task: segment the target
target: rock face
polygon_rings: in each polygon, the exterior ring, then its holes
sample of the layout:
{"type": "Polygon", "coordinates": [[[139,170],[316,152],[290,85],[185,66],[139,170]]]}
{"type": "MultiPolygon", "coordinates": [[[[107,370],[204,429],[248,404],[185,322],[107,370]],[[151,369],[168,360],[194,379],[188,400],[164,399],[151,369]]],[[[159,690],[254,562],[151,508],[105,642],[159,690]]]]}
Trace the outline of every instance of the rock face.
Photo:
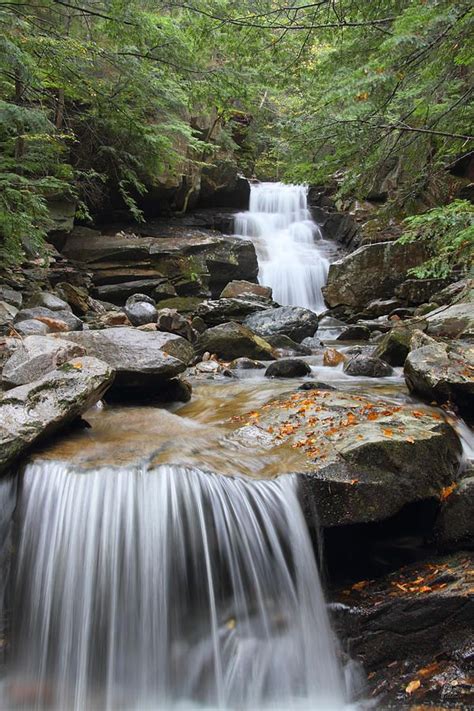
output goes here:
{"type": "Polygon", "coordinates": [[[303,377],[311,373],[311,368],[304,360],[288,358],[286,359],[281,359],[272,363],[267,369],[265,373],[265,377],[290,378],[294,378],[303,377]]]}
{"type": "MultiPolygon", "coordinates": [[[[298,391],[270,401],[250,417],[256,425],[246,425],[232,434],[238,441],[251,442],[253,433],[270,438],[269,447],[295,447],[301,451],[302,461],[299,470],[302,495],[308,506],[315,505],[321,526],[332,526],[382,520],[396,513],[407,503],[440,496],[443,489],[456,479],[461,448],[456,434],[439,413],[426,408],[422,410],[342,392],[315,389],[307,392],[298,391]]],[[[277,475],[290,473],[284,453],[279,457],[276,449],[276,455],[281,463],[277,475]]],[[[250,420],[247,414],[242,421],[250,420]]]]}
{"type": "Polygon", "coordinates": [[[177,335],[158,332],[145,332],[129,327],[120,327],[97,331],[84,331],[80,333],[67,334],[67,339],[82,346],[88,354],[99,358],[110,365],[116,372],[116,378],[110,394],[113,398],[147,395],[159,394],[167,381],[182,372],[194,356],[194,350],[189,342],[177,335]]]}
{"type": "Polygon", "coordinates": [[[410,390],[426,400],[442,403],[450,401],[456,404],[462,409],[468,411],[474,406],[474,346],[460,350],[443,343],[433,343],[416,349],[410,352],[405,362],[404,373],[407,385],[410,390]]]}
{"type": "Polygon", "coordinates": [[[44,437],[51,434],[84,412],[99,400],[113,381],[114,375],[113,369],[103,362],[95,358],[83,357],[71,360],[32,383],[15,388],[6,393],[0,401],[0,472],[4,472],[33,445],[44,437]]]}
{"type": "Polygon", "coordinates": [[[318,318],[315,313],[302,307],[286,306],[267,310],[261,313],[255,314],[246,318],[244,324],[260,336],[264,337],[276,335],[285,335],[299,343],[305,338],[314,335],[318,325],[318,318]]]}
{"type": "Polygon", "coordinates": [[[368,679],[368,690],[371,697],[376,697],[379,708],[446,708],[469,709],[474,703],[474,695],[472,683],[472,621],[474,617],[474,599],[472,595],[472,570],[474,562],[472,554],[462,553],[442,558],[436,558],[408,566],[381,579],[357,582],[349,589],[335,593],[332,614],[336,629],[342,639],[348,640],[348,653],[361,661],[368,679]]]}
{"type": "Polygon", "coordinates": [[[8,346],[14,346],[13,353],[4,365],[2,373],[2,383],[7,388],[26,384],[38,379],[74,357],[85,355],[85,348],[65,340],[44,336],[32,336],[27,337],[20,341],[16,339],[9,339],[8,346]]]}
{"type": "Polygon", "coordinates": [[[352,357],[344,363],[343,369],[346,374],[353,376],[373,377],[377,378],[390,376],[393,372],[391,366],[390,366],[379,358],[361,353],[352,357]]]}
{"type": "Polygon", "coordinates": [[[362,246],[346,257],[331,264],[329,269],[327,285],[324,290],[325,300],[330,307],[345,306],[357,311],[362,310],[367,303],[376,299],[388,299],[393,297],[394,289],[404,281],[408,270],[422,263],[426,257],[424,250],[416,243],[405,245],[401,245],[396,242],[385,242],[362,246]]]}
{"type": "Polygon", "coordinates": [[[85,238],[80,229],[75,231],[68,237],[62,252],[70,258],[83,262],[92,273],[96,296],[120,305],[132,294],[140,292],[153,296],[157,302],[175,296],[218,297],[229,281],[236,280],[255,281],[258,271],[255,249],[251,242],[211,231],[170,227],[148,223],[144,235],[118,233],[114,236],[97,234],[85,238]]]}
{"type": "Polygon", "coordinates": [[[458,303],[445,308],[437,309],[430,313],[426,314],[427,326],[427,333],[432,337],[470,339],[474,338],[474,303],[458,303]]]}
{"type": "Polygon", "coordinates": [[[200,335],[197,345],[198,352],[202,354],[206,352],[212,353],[225,360],[233,360],[240,357],[245,357],[253,359],[274,360],[273,350],[270,344],[243,325],[234,322],[230,322],[210,328],[200,335]]]}

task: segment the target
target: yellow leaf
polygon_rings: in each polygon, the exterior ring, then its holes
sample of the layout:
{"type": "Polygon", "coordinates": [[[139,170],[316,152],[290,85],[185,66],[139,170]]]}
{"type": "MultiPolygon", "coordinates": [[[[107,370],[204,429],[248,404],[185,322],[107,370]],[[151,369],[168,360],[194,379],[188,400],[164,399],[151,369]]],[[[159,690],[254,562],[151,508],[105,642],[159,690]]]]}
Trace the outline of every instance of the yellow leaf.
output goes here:
{"type": "Polygon", "coordinates": [[[226,623],[226,625],[227,629],[231,630],[235,629],[236,625],[236,621],[235,618],[230,618],[226,623]]]}
{"type": "Polygon", "coordinates": [[[411,694],[415,691],[421,686],[421,682],[419,679],[415,679],[408,684],[405,690],[407,694],[411,694]]]}
{"type": "Polygon", "coordinates": [[[83,368],[82,363],[78,362],[80,363],[73,363],[71,364],[73,368],[77,369],[79,370],[83,368]]]}

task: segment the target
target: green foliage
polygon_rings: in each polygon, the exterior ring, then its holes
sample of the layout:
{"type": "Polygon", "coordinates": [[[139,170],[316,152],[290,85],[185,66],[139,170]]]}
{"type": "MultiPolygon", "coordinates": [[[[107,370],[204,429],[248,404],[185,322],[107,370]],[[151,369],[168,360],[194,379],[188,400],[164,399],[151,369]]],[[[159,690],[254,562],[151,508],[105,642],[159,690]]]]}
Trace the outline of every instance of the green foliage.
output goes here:
{"type": "Polygon", "coordinates": [[[410,273],[419,278],[436,277],[446,277],[455,269],[465,272],[474,264],[474,207],[470,202],[463,200],[456,200],[445,206],[434,208],[423,214],[409,217],[404,220],[405,230],[399,241],[403,244],[411,243],[416,241],[421,242],[425,245],[432,256],[421,266],[411,269],[410,273]]]}

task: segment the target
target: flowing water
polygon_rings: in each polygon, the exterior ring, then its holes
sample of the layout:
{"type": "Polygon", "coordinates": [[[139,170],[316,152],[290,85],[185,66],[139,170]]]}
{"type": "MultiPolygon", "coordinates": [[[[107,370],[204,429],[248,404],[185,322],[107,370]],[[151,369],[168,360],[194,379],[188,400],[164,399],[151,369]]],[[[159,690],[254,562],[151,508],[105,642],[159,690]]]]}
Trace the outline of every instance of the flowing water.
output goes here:
{"type": "Polygon", "coordinates": [[[251,239],[256,248],[259,265],[259,280],[261,284],[272,287],[274,300],[283,305],[302,306],[318,312],[325,311],[325,306],[321,288],[325,285],[329,266],[328,256],[334,249],[332,244],[322,239],[321,231],[312,219],[307,203],[307,188],[302,185],[288,185],[281,183],[258,183],[251,186],[250,203],[248,211],[236,215],[234,228],[236,235],[251,239]]]}

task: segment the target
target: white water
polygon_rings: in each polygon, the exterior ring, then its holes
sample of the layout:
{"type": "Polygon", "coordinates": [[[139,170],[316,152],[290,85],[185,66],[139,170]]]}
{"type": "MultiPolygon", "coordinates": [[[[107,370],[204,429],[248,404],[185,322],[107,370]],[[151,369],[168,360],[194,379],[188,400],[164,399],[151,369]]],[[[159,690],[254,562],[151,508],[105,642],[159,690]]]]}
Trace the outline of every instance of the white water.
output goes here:
{"type": "Polygon", "coordinates": [[[97,709],[158,709],[209,708],[254,711],[261,709],[323,711],[343,708],[345,694],[312,546],[292,476],[270,481],[256,481],[218,476],[176,466],[163,466],[154,470],[106,467],[87,472],[73,469],[72,465],[46,461],[29,464],[25,472],[18,516],[20,533],[14,601],[13,666],[4,685],[2,708],[26,708],[86,711],[97,709]]]}
{"type": "Polygon", "coordinates": [[[251,186],[249,211],[236,214],[234,228],[236,235],[251,239],[255,246],[259,264],[259,280],[261,284],[272,287],[274,300],[283,305],[303,306],[317,312],[325,311],[325,306],[321,288],[326,284],[329,262],[325,254],[329,244],[323,240],[319,228],[312,219],[307,206],[307,188],[302,185],[286,185],[282,183],[258,183],[251,186]]]}

